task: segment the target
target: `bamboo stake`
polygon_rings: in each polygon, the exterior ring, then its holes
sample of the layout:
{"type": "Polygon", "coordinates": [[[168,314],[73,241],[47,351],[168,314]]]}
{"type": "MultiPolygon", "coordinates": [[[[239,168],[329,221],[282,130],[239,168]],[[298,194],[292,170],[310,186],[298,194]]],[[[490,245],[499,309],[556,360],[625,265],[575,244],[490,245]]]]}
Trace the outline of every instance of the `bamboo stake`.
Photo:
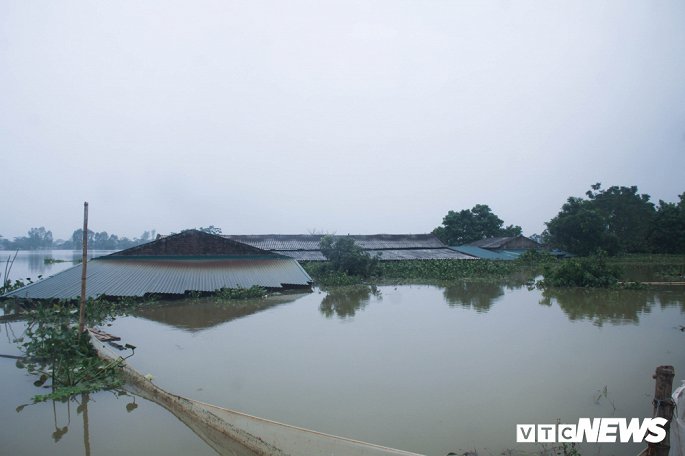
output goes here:
{"type": "Polygon", "coordinates": [[[673,415],[673,410],[675,405],[671,396],[672,392],[672,383],[674,375],[674,370],[673,366],[658,366],[653,377],[656,380],[655,389],[653,417],[663,417],[669,421],[664,427],[666,435],[663,441],[659,443],[649,443],[647,453],[650,456],[668,456],[670,448],[670,425],[673,415]]]}
{"type": "Polygon", "coordinates": [[[83,227],[82,250],[82,266],[81,289],[79,317],[79,334],[83,333],[85,329],[84,319],[86,299],[87,256],[87,247],[88,225],[88,202],[84,202],[84,218],[83,227]]]}

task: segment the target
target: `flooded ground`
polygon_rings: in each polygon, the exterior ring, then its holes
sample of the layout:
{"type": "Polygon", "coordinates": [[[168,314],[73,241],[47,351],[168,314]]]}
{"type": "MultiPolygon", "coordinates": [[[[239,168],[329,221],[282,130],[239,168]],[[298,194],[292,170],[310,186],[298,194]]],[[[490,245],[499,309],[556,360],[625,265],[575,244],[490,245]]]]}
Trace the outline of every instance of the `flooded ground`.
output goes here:
{"type": "MultiPolygon", "coordinates": [[[[36,281],[42,278],[46,278],[50,276],[79,264],[82,258],[82,250],[28,250],[14,251],[0,250],[0,278],[4,279],[5,271],[6,267],[10,268],[8,276],[11,281],[20,280],[26,282],[27,280],[36,281]],[[8,259],[11,264],[8,266],[8,259]]],[[[115,251],[105,250],[90,250],[88,253],[88,259],[112,253],[115,251]]]]}
{"type": "MultiPolygon", "coordinates": [[[[429,455],[477,451],[479,455],[538,454],[544,447],[515,444],[516,423],[576,423],[579,417],[651,417],[654,367],[671,363],[676,369],[675,387],[685,378],[685,334],[678,327],[685,324],[685,288],[625,291],[575,290],[551,293],[492,283],[459,282],[448,286],[406,285],[284,296],[254,305],[246,301],[235,305],[193,300],[146,308],[133,316],[118,319],[107,330],[138,347],[130,363],[142,373],[154,375],[154,382],[171,392],[277,421],[429,455]]],[[[0,358],[3,387],[0,397],[0,454],[161,454],[214,454],[192,432],[156,404],[129,397],[116,397],[111,393],[97,393],[88,406],[88,432],[84,432],[84,413],[77,411],[79,403],[34,405],[15,411],[39,390],[12,359],[0,358]],[[69,431],[58,436],[65,424],[69,431]]],[[[642,444],[593,445],[583,445],[581,454],[636,455],[642,444]]],[[[0,354],[18,354],[10,339],[22,330],[21,323],[0,325],[0,354]]]]}

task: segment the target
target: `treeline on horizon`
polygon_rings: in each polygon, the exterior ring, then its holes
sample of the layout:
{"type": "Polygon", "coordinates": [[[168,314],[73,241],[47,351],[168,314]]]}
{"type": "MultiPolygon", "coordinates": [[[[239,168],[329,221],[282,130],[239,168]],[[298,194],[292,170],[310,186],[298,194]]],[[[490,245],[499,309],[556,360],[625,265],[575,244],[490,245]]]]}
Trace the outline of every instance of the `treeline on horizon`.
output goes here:
{"type": "MultiPolygon", "coordinates": [[[[598,183],[591,186],[584,197],[569,197],[558,214],[546,223],[547,229],[541,234],[530,237],[550,248],[556,248],[575,254],[583,256],[603,251],[612,256],[625,253],[651,253],[680,254],[685,253],[685,192],[679,195],[677,202],[666,202],[662,200],[656,205],[650,201],[651,197],[647,194],[640,194],[637,187],[612,186],[605,190],[598,183]]],[[[433,233],[444,243],[451,246],[461,245],[489,237],[521,235],[521,227],[513,225],[504,227],[504,222],[492,212],[487,205],[479,204],[469,210],[451,211],[444,217],[442,225],[434,229],[433,233]]]]}
{"type": "MultiPolygon", "coordinates": [[[[26,236],[16,237],[12,240],[5,239],[0,234],[0,249],[7,250],[45,250],[52,249],[77,250],[82,248],[83,234],[83,229],[76,229],[69,240],[54,240],[52,232],[44,227],[30,228],[26,236]]],[[[156,238],[156,232],[154,229],[149,231],[144,231],[141,236],[132,239],[125,237],[120,237],[115,234],[110,234],[105,231],[97,232],[88,229],[88,248],[95,250],[120,250],[132,247],[152,241],[156,238]]]]}
{"type": "MultiPolygon", "coordinates": [[[[68,240],[53,240],[52,232],[43,227],[29,229],[27,236],[16,237],[11,241],[4,238],[0,234],[0,250],[46,250],[51,249],[78,250],[82,248],[83,234],[83,229],[76,229],[68,240]]],[[[89,249],[98,250],[122,250],[152,241],[157,238],[156,229],[144,231],[141,236],[131,239],[124,237],[120,237],[115,234],[109,234],[105,231],[99,232],[88,230],[88,236],[87,241],[89,249]]],[[[198,230],[212,234],[221,234],[221,229],[211,225],[207,227],[199,227],[198,230]]]]}
{"type": "MultiPolygon", "coordinates": [[[[589,255],[601,250],[611,255],[626,253],[654,253],[685,254],[685,192],[679,195],[677,203],[660,200],[656,206],[648,194],[640,194],[637,187],[613,186],[603,190],[598,182],[590,187],[584,197],[569,197],[557,215],[545,223],[547,227],[542,234],[529,236],[549,248],[556,248],[578,255],[589,255]]],[[[442,224],[431,231],[444,243],[451,246],[467,244],[476,240],[492,237],[521,235],[521,226],[513,225],[504,226],[504,222],[485,204],[478,204],[472,208],[456,212],[450,210],[443,220],[442,224]]],[[[69,240],[63,241],[54,241],[52,232],[43,227],[29,229],[28,235],[8,240],[0,236],[0,249],[9,250],[67,249],[81,249],[83,229],[76,229],[69,240]]],[[[88,248],[106,250],[120,250],[155,240],[156,230],[144,231],[140,237],[130,239],[105,232],[95,232],[88,230],[88,248]]],[[[221,228],[210,226],[199,230],[214,234],[221,234],[221,228]]]]}

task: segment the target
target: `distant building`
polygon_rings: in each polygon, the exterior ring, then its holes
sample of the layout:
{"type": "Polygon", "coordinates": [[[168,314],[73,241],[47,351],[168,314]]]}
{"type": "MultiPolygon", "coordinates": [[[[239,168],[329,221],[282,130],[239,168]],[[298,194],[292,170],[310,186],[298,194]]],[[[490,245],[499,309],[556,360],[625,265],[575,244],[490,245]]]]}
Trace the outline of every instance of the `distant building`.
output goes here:
{"type": "Polygon", "coordinates": [[[469,255],[475,256],[482,259],[505,260],[516,260],[523,252],[533,249],[538,249],[542,247],[539,243],[524,236],[518,236],[485,238],[465,245],[457,246],[451,246],[450,248],[458,252],[469,255]]]}
{"type": "MultiPolygon", "coordinates": [[[[181,233],[160,238],[149,243],[90,260],[87,265],[87,297],[92,298],[100,296],[119,297],[141,297],[149,294],[182,295],[188,292],[213,292],[223,288],[249,288],[257,285],[268,289],[309,288],[313,281],[299,264],[291,258],[230,239],[189,229],[181,233]]],[[[81,280],[81,264],[53,276],[8,293],[2,296],[30,299],[75,299],[80,296],[81,280]]]]}
{"type": "Polygon", "coordinates": [[[508,237],[496,237],[483,239],[466,244],[470,246],[474,246],[490,250],[509,251],[537,249],[541,247],[541,245],[533,240],[521,235],[508,237]]]}
{"type": "MultiPolygon", "coordinates": [[[[381,261],[416,260],[448,259],[453,260],[473,259],[475,257],[452,250],[432,234],[377,234],[375,235],[349,235],[359,246],[371,255],[379,254],[381,261]]],[[[325,261],[326,259],[319,248],[319,244],[323,235],[298,234],[290,235],[268,234],[270,235],[224,235],[225,238],[240,242],[258,248],[283,255],[301,261],[325,261]]]]}

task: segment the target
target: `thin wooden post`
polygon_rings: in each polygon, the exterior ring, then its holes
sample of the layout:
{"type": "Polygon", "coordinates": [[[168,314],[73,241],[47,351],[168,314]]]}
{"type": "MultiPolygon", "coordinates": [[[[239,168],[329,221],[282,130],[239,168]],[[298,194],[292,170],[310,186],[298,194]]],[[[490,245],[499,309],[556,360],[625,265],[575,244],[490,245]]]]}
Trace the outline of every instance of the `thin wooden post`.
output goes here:
{"type": "Polygon", "coordinates": [[[86,294],[87,260],[87,248],[88,226],[88,202],[84,202],[84,216],[83,227],[82,250],[82,265],[81,290],[79,316],[79,334],[83,334],[85,327],[84,319],[85,315],[86,294]]]}
{"type": "Polygon", "coordinates": [[[650,456],[668,456],[670,449],[670,426],[673,414],[675,404],[672,398],[672,383],[674,376],[674,370],[673,366],[658,366],[653,377],[655,380],[655,392],[653,404],[653,417],[662,417],[668,420],[664,428],[666,432],[665,438],[660,443],[649,443],[647,454],[650,456]]]}

